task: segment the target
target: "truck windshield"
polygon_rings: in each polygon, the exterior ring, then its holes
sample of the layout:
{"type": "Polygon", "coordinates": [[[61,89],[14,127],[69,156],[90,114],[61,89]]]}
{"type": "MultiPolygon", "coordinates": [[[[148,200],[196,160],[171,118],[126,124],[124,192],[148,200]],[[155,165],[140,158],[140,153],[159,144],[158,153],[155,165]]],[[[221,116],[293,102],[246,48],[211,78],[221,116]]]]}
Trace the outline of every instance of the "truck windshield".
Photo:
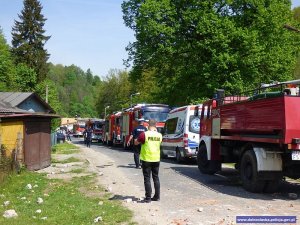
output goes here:
{"type": "Polygon", "coordinates": [[[162,122],[166,121],[166,120],[168,113],[169,112],[158,112],[148,111],[144,111],[144,115],[143,116],[145,120],[155,119],[158,122],[162,122]]]}
{"type": "Polygon", "coordinates": [[[104,124],[102,123],[94,123],[94,127],[92,128],[97,129],[102,129],[102,128],[104,124]]]}

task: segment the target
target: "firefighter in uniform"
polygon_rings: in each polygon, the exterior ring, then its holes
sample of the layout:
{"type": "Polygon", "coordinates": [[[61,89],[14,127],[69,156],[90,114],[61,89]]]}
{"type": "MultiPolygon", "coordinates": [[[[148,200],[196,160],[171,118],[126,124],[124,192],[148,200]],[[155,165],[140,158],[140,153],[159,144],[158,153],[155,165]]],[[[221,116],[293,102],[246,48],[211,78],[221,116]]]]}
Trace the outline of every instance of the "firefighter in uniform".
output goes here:
{"type": "MultiPolygon", "coordinates": [[[[134,140],[137,139],[140,134],[141,133],[147,131],[147,128],[143,125],[144,123],[144,118],[141,118],[137,120],[139,124],[132,132],[132,134],[131,134],[127,143],[127,146],[130,146],[131,140],[134,139],[134,140]]],[[[136,167],[136,168],[140,169],[140,157],[141,145],[135,145],[134,143],[133,147],[134,155],[134,160],[136,167]]]]}
{"type": "Polygon", "coordinates": [[[162,136],[156,129],[156,122],[154,119],[150,119],[149,124],[149,130],[145,132],[140,134],[138,138],[135,140],[135,144],[142,144],[140,156],[140,159],[142,163],[142,169],[144,178],[145,194],[145,198],[144,202],[149,203],[152,201],[160,201],[160,183],[158,173],[159,175],[160,155],[160,145],[162,141],[162,136]],[[151,183],[151,174],[152,176],[154,185],[155,193],[151,199],[152,192],[151,183]]]}

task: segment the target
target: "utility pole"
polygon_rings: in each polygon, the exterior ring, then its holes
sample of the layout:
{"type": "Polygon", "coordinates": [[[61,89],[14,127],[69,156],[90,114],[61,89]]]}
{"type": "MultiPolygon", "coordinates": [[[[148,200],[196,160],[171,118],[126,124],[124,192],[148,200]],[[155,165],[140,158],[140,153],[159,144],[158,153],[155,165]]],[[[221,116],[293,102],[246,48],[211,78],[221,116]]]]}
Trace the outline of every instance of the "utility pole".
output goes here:
{"type": "Polygon", "coordinates": [[[48,85],[46,85],[46,100],[45,100],[47,104],[48,102],[48,85]]]}
{"type": "Polygon", "coordinates": [[[132,109],[132,97],[137,95],[141,95],[140,94],[139,92],[135,93],[134,93],[130,95],[130,106],[132,109]]]}

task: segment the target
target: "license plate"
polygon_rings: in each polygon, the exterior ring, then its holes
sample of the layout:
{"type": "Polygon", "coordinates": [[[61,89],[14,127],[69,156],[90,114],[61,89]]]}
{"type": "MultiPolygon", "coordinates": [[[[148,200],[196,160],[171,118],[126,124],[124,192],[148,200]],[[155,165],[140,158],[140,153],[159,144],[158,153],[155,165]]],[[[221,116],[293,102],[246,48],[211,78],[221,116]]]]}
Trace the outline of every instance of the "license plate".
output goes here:
{"type": "Polygon", "coordinates": [[[292,160],[300,160],[300,151],[292,151],[292,160]]]}

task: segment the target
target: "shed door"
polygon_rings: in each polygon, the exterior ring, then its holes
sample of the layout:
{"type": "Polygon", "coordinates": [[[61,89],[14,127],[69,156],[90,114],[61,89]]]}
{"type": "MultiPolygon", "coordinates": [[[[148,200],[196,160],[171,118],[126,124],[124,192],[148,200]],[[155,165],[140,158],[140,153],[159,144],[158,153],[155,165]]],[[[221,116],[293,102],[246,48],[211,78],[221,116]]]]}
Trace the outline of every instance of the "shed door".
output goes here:
{"type": "Polygon", "coordinates": [[[50,127],[50,120],[37,120],[35,121],[26,121],[25,124],[25,153],[24,151],[25,159],[25,164],[29,170],[37,170],[46,167],[50,165],[51,157],[50,127]]]}

